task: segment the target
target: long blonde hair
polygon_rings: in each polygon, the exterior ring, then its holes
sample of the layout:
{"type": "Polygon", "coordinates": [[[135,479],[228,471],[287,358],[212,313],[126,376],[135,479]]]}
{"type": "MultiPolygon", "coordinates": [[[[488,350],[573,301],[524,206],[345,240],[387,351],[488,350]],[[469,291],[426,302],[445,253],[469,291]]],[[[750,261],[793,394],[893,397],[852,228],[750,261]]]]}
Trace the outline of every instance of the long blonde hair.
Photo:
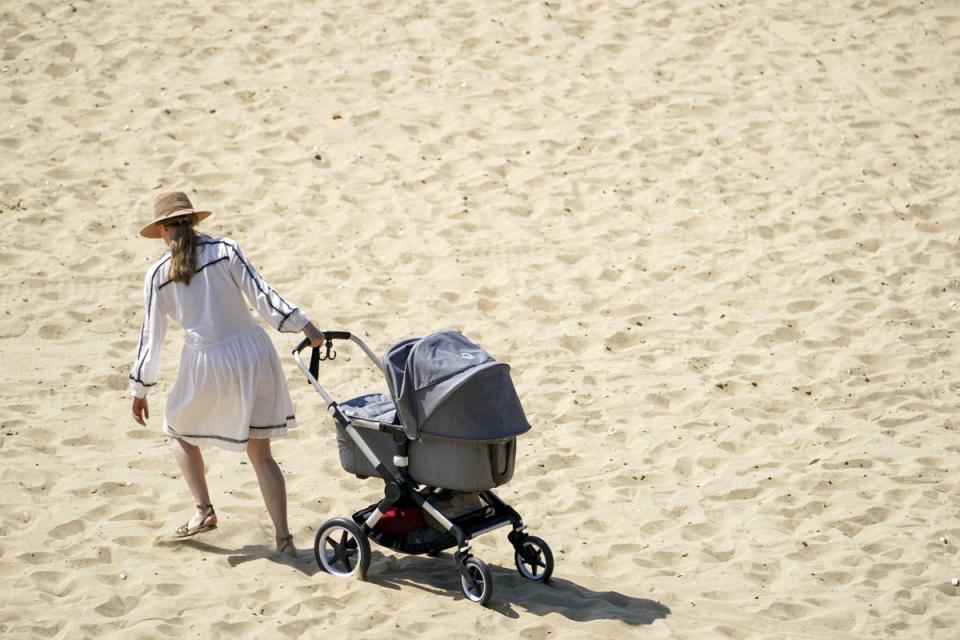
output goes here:
{"type": "Polygon", "coordinates": [[[195,273],[197,248],[199,237],[194,228],[198,218],[191,214],[173,219],[165,226],[174,230],[170,245],[171,255],[170,281],[179,282],[189,286],[192,277],[195,273]]]}

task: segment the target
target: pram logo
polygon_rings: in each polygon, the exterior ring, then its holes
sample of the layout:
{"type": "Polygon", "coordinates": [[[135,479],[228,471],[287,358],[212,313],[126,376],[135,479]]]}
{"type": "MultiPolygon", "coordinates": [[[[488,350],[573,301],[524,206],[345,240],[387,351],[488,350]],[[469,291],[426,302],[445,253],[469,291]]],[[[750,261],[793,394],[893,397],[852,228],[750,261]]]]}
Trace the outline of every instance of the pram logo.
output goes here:
{"type": "Polygon", "coordinates": [[[461,351],[460,354],[463,359],[473,360],[475,357],[472,353],[464,351],[461,351]]]}

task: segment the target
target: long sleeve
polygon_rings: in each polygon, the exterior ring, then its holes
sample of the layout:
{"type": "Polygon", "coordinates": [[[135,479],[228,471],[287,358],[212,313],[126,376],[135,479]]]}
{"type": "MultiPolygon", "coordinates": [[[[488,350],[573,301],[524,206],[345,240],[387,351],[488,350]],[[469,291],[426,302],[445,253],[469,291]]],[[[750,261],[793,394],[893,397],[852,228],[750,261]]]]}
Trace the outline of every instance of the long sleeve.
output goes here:
{"type": "Polygon", "coordinates": [[[146,396],[150,388],[156,385],[160,368],[163,342],[167,328],[167,316],[160,307],[158,298],[159,290],[157,275],[165,261],[161,261],[148,272],[144,285],[144,318],[136,358],[130,374],[131,396],[142,398],[146,396]]]}
{"type": "Polygon", "coordinates": [[[234,243],[231,246],[233,250],[230,259],[230,269],[235,281],[249,302],[269,325],[280,332],[296,333],[303,330],[309,321],[307,317],[298,309],[281,298],[277,292],[266,283],[246,258],[239,246],[234,243]]]}

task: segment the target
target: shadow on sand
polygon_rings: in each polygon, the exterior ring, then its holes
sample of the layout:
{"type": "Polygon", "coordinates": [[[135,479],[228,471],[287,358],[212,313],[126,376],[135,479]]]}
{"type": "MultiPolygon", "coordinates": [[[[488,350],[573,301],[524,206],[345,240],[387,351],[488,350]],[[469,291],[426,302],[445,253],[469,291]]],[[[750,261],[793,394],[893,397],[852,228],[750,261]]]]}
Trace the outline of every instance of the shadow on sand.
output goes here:
{"type": "Polygon", "coordinates": [[[191,539],[172,541],[163,544],[173,546],[179,545],[191,548],[201,552],[227,557],[228,564],[232,567],[258,560],[264,560],[292,567],[307,576],[312,576],[318,573],[323,573],[319,568],[314,560],[312,550],[300,548],[297,559],[280,555],[274,548],[263,545],[246,545],[239,549],[230,549],[207,543],[199,539],[191,538],[191,539]]]}
{"type": "MultiPolygon", "coordinates": [[[[488,564],[493,578],[494,589],[489,608],[509,618],[518,618],[520,609],[540,616],[556,613],[575,621],[612,620],[634,625],[649,625],[657,620],[666,618],[671,612],[667,606],[652,600],[630,596],[615,591],[597,592],[555,576],[546,584],[536,583],[523,578],[514,570],[488,564]]],[[[462,606],[475,606],[468,603],[462,593],[458,574],[451,555],[446,553],[434,558],[411,556],[387,556],[374,551],[370,570],[367,575],[367,582],[390,589],[411,588],[419,589],[441,597],[464,601],[462,606]]]]}
{"type": "MultiPolygon", "coordinates": [[[[488,606],[491,610],[510,618],[518,618],[520,609],[540,616],[556,613],[578,622],[601,620],[621,621],[631,625],[648,625],[669,615],[672,611],[662,603],[613,591],[597,592],[562,578],[554,577],[546,584],[532,582],[521,577],[517,571],[489,564],[494,584],[493,598],[488,606]]],[[[390,589],[416,589],[441,597],[464,601],[461,606],[470,606],[460,589],[459,576],[449,552],[435,557],[385,555],[374,549],[366,580],[371,584],[390,589]]],[[[328,581],[340,580],[321,571],[314,560],[311,548],[301,548],[297,559],[282,557],[272,548],[262,545],[247,545],[239,549],[223,548],[195,539],[172,543],[190,547],[202,552],[225,556],[231,567],[258,560],[265,560],[293,567],[305,575],[328,581]]]]}

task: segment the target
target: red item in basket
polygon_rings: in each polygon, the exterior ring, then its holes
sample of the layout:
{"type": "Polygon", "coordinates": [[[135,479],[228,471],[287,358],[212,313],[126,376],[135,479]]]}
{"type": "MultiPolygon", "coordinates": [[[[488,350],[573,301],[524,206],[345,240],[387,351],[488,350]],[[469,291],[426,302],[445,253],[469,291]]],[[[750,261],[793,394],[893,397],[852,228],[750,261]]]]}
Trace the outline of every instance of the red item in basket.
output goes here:
{"type": "Polygon", "coordinates": [[[395,536],[402,536],[412,530],[424,527],[425,523],[419,509],[415,508],[403,508],[391,507],[385,511],[383,515],[378,522],[375,528],[395,536]]]}

